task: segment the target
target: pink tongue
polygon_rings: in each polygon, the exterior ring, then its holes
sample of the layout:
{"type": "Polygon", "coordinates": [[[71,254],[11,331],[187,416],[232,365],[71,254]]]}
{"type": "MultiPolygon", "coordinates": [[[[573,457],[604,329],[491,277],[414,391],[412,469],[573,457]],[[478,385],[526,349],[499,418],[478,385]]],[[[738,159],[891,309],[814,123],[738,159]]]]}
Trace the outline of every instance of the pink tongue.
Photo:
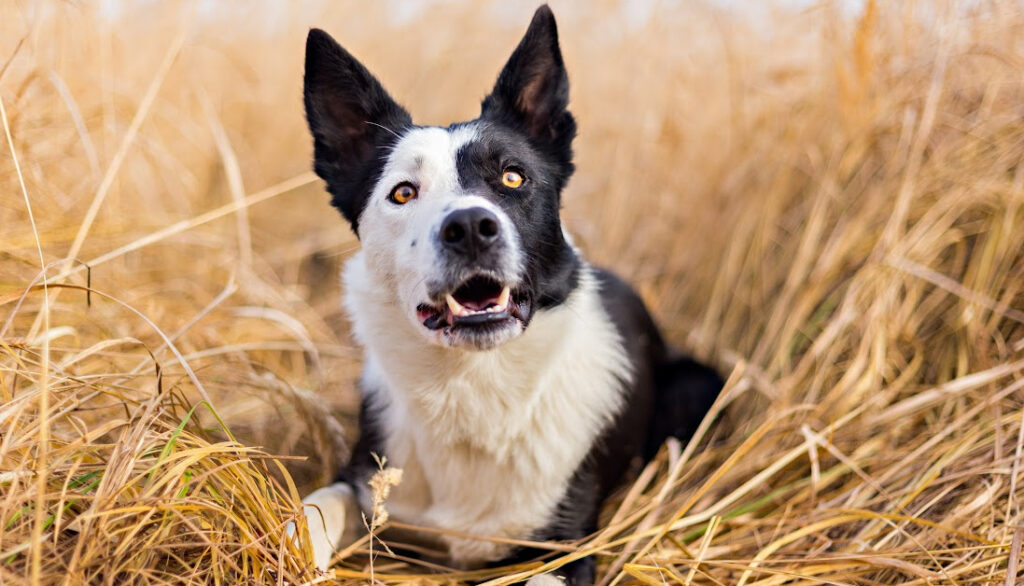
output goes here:
{"type": "Polygon", "coordinates": [[[485,300],[469,300],[455,299],[463,306],[472,311],[480,311],[485,309],[488,307],[497,303],[497,298],[493,297],[485,300]]]}

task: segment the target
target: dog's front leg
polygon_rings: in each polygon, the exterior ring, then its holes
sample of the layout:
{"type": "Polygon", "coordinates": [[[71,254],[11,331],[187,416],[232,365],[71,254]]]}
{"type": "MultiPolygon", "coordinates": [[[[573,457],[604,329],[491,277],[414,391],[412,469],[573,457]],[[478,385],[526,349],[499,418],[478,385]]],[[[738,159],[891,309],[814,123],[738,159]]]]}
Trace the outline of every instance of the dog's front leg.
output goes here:
{"type": "MultiPolygon", "coordinates": [[[[595,488],[600,482],[592,462],[577,470],[567,491],[553,517],[556,521],[551,528],[534,535],[533,539],[564,542],[579,540],[596,531],[601,501],[599,493],[595,488]]],[[[586,557],[568,563],[549,573],[533,576],[526,582],[526,586],[591,586],[595,582],[596,564],[594,557],[586,557]]],[[[520,552],[512,561],[524,561],[539,552],[528,550],[520,552]]]]}
{"type": "Polygon", "coordinates": [[[357,499],[351,486],[344,482],[338,482],[310,493],[303,501],[316,568],[326,571],[336,550],[344,543],[352,541],[361,522],[361,514],[357,499]]]}

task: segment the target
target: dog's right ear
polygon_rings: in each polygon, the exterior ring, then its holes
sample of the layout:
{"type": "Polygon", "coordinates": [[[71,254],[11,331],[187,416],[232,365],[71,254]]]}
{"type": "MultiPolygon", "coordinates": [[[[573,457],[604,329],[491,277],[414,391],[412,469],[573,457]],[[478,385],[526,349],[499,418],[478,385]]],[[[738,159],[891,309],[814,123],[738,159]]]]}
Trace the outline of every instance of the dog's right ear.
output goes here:
{"type": "Polygon", "coordinates": [[[500,73],[491,94],[486,97],[482,104],[481,116],[523,131],[538,145],[544,147],[548,156],[558,162],[563,171],[563,183],[573,171],[571,144],[576,132],[576,123],[567,109],[569,97],[569,82],[559,46],[557,28],[554,15],[548,5],[542,5],[536,11],[526,33],[500,73]]]}
{"type": "Polygon", "coordinates": [[[332,202],[352,224],[353,230],[357,229],[359,216],[365,206],[377,161],[384,156],[388,146],[400,135],[400,131],[412,124],[409,114],[391,98],[374,76],[327,33],[319,29],[311,29],[307,37],[304,82],[304,98],[307,120],[314,139],[314,170],[327,184],[328,191],[332,194],[332,202]]]}

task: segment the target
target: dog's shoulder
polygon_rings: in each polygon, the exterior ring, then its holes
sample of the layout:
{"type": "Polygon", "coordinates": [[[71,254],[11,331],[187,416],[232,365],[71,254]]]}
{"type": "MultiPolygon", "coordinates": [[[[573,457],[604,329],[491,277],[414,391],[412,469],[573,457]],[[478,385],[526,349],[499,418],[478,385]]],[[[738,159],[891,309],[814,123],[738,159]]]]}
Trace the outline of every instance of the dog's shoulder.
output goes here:
{"type": "Polygon", "coordinates": [[[596,527],[599,504],[621,482],[624,473],[643,451],[648,435],[647,428],[655,401],[657,368],[665,359],[668,350],[640,295],[624,280],[606,269],[592,268],[590,272],[606,319],[617,331],[624,359],[629,365],[631,377],[621,382],[622,407],[592,444],[589,453],[576,470],[549,525],[535,534],[536,539],[545,539],[567,535],[583,536],[596,527]]]}
{"type": "Polygon", "coordinates": [[[610,321],[614,324],[635,367],[662,361],[666,353],[666,347],[658,328],[641,297],[628,283],[609,270],[595,267],[591,271],[596,282],[603,309],[610,321]]]}

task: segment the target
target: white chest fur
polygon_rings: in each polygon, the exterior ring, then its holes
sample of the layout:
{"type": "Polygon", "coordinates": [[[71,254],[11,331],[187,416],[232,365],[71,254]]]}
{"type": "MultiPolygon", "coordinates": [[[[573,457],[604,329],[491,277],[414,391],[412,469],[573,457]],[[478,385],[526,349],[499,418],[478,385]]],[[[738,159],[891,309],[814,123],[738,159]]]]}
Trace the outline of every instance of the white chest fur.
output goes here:
{"type": "MultiPolygon", "coordinates": [[[[387,287],[373,282],[360,253],[349,262],[345,271],[346,302],[357,338],[366,350],[364,386],[372,405],[379,410],[389,464],[404,469],[404,478],[387,503],[390,514],[398,520],[479,535],[522,538],[547,525],[572,476],[602,430],[621,409],[623,384],[632,374],[619,335],[601,307],[597,284],[585,268],[578,287],[562,306],[539,312],[522,336],[498,348],[482,352],[461,350],[427,344],[391,300],[381,298],[387,287]]],[[[465,565],[503,557],[507,547],[482,540],[446,538],[453,563],[465,565]]]]}

